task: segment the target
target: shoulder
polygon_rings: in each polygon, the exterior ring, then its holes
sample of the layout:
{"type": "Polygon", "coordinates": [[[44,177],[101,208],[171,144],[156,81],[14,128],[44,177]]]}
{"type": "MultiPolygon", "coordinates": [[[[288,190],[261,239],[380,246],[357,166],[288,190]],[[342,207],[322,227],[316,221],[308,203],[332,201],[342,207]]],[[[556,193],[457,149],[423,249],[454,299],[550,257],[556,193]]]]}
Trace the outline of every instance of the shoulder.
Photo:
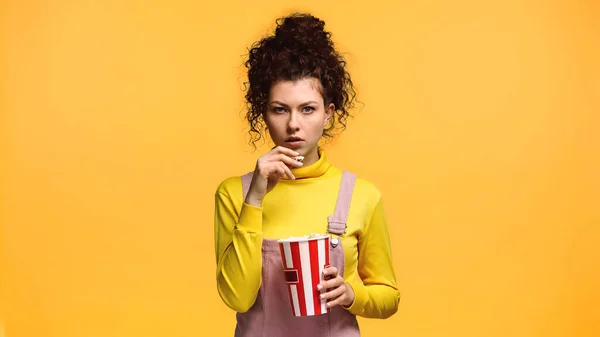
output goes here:
{"type": "Polygon", "coordinates": [[[366,178],[358,176],[351,172],[347,172],[356,176],[356,180],[354,188],[354,194],[364,199],[369,200],[376,203],[381,199],[382,195],[380,189],[376,185],[366,178]]]}
{"type": "Polygon", "coordinates": [[[242,181],[241,176],[230,176],[221,181],[216,189],[215,193],[224,195],[232,198],[232,197],[242,193],[242,181]]]}

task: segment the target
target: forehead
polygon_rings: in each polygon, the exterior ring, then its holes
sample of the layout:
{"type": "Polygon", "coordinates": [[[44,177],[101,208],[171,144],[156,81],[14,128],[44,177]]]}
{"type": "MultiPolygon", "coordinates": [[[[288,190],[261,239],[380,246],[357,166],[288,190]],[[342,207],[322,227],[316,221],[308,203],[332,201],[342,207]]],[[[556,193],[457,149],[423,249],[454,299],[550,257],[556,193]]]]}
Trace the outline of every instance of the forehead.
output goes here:
{"type": "Polygon", "coordinates": [[[270,92],[270,101],[276,100],[288,104],[301,104],[307,101],[313,100],[322,103],[323,99],[320,91],[321,85],[318,79],[314,78],[305,78],[294,81],[279,81],[272,85],[270,92]]]}

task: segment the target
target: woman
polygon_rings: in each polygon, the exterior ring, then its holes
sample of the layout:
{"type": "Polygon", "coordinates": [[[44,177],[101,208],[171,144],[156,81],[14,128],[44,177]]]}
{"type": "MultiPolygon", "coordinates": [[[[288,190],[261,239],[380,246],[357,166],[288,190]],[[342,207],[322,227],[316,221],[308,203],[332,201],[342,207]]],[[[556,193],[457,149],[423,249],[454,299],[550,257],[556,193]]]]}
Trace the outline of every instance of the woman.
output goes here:
{"type": "Polygon", "coordinates": [[[236,336],[260,337],[289,336],[360,336],[356,316],[385,319],[397,312],[399,297],[391,257],[390,241],[380,193],[372,184],[332,165],[319,145],[320,140],[332,136],[332,131],[339,126],[343,129],[355,96],[352,82],[342,57],[335,49],[323,21],[306,14],[296,14],[277,20],[276,33],[257,42],[250,51],[246,66],[248,70],[248,83],[246,97],[249,106],[247,116],[254,142],[260,138],[263,126],[276,146],[258,159],[254,171],[241,177],[231,177],[221,183],[216,193],[215,220],[215,236],[218,291],[223,301],[237,313],[236,336]],[[324,271],[325,280],[316,287],[331,309],[329,314],[295,318],[290,308],[277,239],[305,235],[310,233],[326,233],[332,236],[330,251],[331,266],[324,271]]]}

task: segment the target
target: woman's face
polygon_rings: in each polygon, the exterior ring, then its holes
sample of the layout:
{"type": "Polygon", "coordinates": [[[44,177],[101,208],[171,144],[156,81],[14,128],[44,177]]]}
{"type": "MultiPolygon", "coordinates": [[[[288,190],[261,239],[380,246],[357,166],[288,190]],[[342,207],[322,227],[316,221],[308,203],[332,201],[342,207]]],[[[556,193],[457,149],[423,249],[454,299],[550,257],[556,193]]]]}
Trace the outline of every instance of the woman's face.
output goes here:
{"type": "Polygon", "coordinates": [[[280,81],[272,85],[269,97],[265,119],[270,135],[276,146],[283,146],[294,150],[304,157],[304,164],[311,164],[318,160],[318,142],[322,135],[323,131],[334,111],[334,105],[330,104],[325,108],[323,98],[319,90],[321,84],[317,78],[307,78],[294,81],[280,81]]]}

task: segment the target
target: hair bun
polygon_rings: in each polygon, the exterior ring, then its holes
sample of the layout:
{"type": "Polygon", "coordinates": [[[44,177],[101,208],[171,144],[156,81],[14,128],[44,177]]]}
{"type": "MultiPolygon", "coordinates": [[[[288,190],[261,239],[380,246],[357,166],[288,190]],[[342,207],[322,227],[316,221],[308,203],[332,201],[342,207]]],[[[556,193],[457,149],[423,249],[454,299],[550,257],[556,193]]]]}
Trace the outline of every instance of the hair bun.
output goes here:
{"type": "Polygon", "coordinates": [[[335,116],[323,131],[323,136],[327,138],[332,137],[335,130],[344,129],[356,95],[350,75],[346,68],[346,62],[340,53],[335,49],[330,32],[325,31],[325,22],[309,14],[303,13],[295,13],[288,16],[276,19],[276,26],[274,34],[270,34],[255,42],[249,50],[248,58],[245,64],[248,70],[248,79],[245,97],[249,107],[246,116],[249,123],[253,144],[261,138],[272,87],[277,81],[295,81],[308,78],[318,80],[320,84],[317,89],[323,98],[326,107],[333,103],[335,116]]]}
{"type": "Polygon", "coordinates": [[[309,14],[296,13],[277,20],[277,27],[275,31],[275,39],[278,45],[286,49],[333,49],[333,44],[330,38],[331,34],[324,30],[325,22],[309,14]]]}

